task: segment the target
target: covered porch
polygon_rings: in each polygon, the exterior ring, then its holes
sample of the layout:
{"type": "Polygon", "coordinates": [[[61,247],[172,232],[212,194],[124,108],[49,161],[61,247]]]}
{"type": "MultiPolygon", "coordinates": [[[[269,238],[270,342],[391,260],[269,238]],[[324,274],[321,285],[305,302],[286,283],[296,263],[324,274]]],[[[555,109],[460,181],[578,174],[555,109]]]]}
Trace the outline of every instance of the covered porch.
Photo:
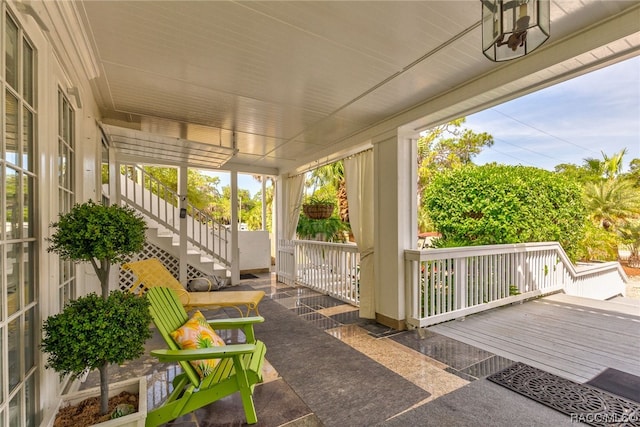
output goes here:
{"type": "MultiPolygon", "coordinates": [[[[422,263],[420,252],[410,255],[417,245],[415,141],[422,131],[640,54],[640,4],[634,1],[550,1],[551,37],[542,47],[519,59],[502,63],[491,62],[482,54],[482,1],[418,2],[70,1],[7,1],[1,2],[5,75],[1,76],[4,97],[1,173],[16,183],[10,192],[6,178],[0,215],[6,219],[12,211],[24,212],[27,228],[15,236],[5,231],[0,237],[2,276],[0,318],[1,373],[0,425],[38,426],[58,405],[70,382],[46,367],[46,356],[40,352],[43,319],[60,312],[67,301],[95,290],[98,281],[91,269],[65,262],[47,250],[51,223],[78,201],[118,202],[120,164],[161,164],[179,168],[183,178],[188,167],[229,171],[234,202],[239,172],[275,178],[273,241],[291,241],[296,192],[290,182],[314,167],[365,152],[371,153],[373,167],[366,197],[374,219],[366,227],[373,245],[358,251],[370,263],[358,294],[360,309],[331,301],[295,285],[281,285],[271,276],[253,285],[239,280],[239,230],[231,226],[229,245],[234,285],[268,287],[270,298],[264,301],[266,322],[258,332],[266,341],[276,379],[257,387],[258,417],[266,427],[298,421],[318,425],[402,423],[402,416],[441,401],[446,411],[433,410],[425,422],[474,410],[474,406],[436,399],[466,389],[452,362],[418,352],[390,338],[401,334],[418,339],[406,326],[426,326],[413,291],[419,289],[419,268],[407,274],[407,263],[422,263]],[[338,365],[319,349],[331,344],[346,362],[338,365]],[[372,344],[371,350],[354,349],[358,341],[372,344]]],[[[234,410],[217,410],[200,418],[201,425],[234,424],[234,410]]],[[[512,397],[515,413],[535,418],[530,401],[512,397]]],[[[145,375],[153,375],[156,365],[146,359],[127,365],[145,375]]],[[[490,405],[503,406],[504,390],[487,385],[496,394],[490,405]]],[[[187,203],[184,179],[178,189],[179,203],[187,203]]],[[[232,203],[231,223],[237,223],[237,205],[232,203]]],[[[460,370],[486,359],[482,356],[460,370]]],[[[218,405],[236,405],[232,399],[218,405]]],[[[518,424],[509,417],[504,424],[518,424]]]]}
{"type": "MultiPolygon", "coordinates": [[[[601,394],[584,384],[610,367],[640,377],[640,360],[637,355],[640,341],[640,300],[624,304],[610,302],[594,307],[592,302],[558,294],[500,308],[419,330],[399,331],[359,317],[353,306],[311,290],[277,282],[272,274],[261,274],[257,279],[242,280],[241,288],[265,290],[267,297],[259,309],[267,321],[255,329],[268,348],[264,383],[257,386],[254,395],[259,426],[427,425],[440,426],[508,425],[513,426],[549,425],[575,425],[579,418],[593,420],[601,394]],[[566,403],[564,413],[488,380],[489,376],[510,367],[518,361],[539,370],[542,375],[551,374],[575,382],[576,386],[564,392],[573,394],[566,403]],[[592,409],[580,412],[580,405],[590,400],[592,409]]],[[[140,359],[112,369],[112,379],[143,375],[149,380],[148,404],[151,408],[166,396],[167,382],[176,372],[171,366],[158,363],[147,354],[140,359]]],[[[187,427],[244,425],[244,414],[239,396],[233,395],[177,420],[172,424],[187,427]]],[[[147,350],[164,346],[156,335],[147,344],[147,350]]],[[[209,310],[208,317],[226,317],[223,310],[209,310]]],[[[638,391],[635,403],[625,397],[630,408],[640,409],[638,391]]],[[[546,393],[558,403],[562,390],[546,393]]],[[[95,385],[95,374],[91,374],[83,387],[95,385]]],[[[550,391],[554,385],[545,377],[550,391]]],[[[618,399],[616,395],[606,394],[611,399],[618,399]]]]}

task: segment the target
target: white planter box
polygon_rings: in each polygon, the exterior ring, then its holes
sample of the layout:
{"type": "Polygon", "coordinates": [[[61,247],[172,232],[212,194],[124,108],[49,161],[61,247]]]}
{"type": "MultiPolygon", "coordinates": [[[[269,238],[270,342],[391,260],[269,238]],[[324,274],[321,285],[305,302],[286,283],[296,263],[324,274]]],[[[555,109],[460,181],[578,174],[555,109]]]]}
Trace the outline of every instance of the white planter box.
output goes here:
{"type": "MultiPolygon", "coordinates": [[[[97,424],[94,426],[105,427],[144,427],[147,414],[147,383],[145,377],[139,377],[128,380],[115,383],[109,385],[109,397],[115,396],[123,391],[136,392],[139,394],[138,411],[132,414],[97,424]]],[[[99,387],[89,389],[67,394],[62,396],[59,407],[63,407],[76,404],[90,397],[99,395],[99,387]]],[[[53,426],[58,409],[46,425],[50,427],[53,426]]]]}

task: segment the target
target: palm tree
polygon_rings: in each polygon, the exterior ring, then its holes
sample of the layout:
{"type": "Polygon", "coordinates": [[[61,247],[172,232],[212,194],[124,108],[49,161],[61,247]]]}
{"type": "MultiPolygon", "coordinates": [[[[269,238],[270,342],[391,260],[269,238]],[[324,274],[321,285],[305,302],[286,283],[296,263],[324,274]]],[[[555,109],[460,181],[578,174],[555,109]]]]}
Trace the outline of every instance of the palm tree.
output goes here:
{"type": "Polygon", "coordinates": [[[636,221],[634,222],[629,222],[625,224],[618,229],[618,233],[622,239],[624,245],[626,246],[630,253],[628,261],[629,267],[640,268],[640,221],[636,221]]]}
{"type": "Polygon", "coordinates": [[[609,157],[602,151],[603,159],[603,174],[606,179],[614,179],[619,176],[622,171],[624,155],[628,152],[626,148],[615,154],[611,157],[609,157]]]}
{"type": "Polygon", "coordinates": [[[606,230],[614,228],[623,221],[640,213],[640,194],[630,180],[616,179],[609,179],[609,180],[588,184],[585,189],[585,203],[591,218],[594,222],[599,224],[606,230]]]}

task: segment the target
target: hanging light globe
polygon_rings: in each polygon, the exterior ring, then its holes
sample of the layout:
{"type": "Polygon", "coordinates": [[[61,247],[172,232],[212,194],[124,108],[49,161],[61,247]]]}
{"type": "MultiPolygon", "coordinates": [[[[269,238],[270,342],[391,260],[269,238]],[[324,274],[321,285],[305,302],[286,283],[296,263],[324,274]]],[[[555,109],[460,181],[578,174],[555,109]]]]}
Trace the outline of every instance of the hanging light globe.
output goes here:
{"type": "Polygon", "coordinates": [[[499,62],[514,59],[529,54],[545,42],[550,37],[550,0],[481,0],[482,6],[482,49],[485,56],[493,61],[499,62]]]}

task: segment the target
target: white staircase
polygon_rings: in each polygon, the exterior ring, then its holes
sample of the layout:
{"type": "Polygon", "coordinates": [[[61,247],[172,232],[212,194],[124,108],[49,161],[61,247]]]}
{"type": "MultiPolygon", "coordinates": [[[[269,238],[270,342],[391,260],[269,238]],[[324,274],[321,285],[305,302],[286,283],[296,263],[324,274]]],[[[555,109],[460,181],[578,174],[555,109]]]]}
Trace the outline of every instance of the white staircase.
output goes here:
{"type": "Polygon", "coordinates": [[[132,207],[142,214],[147,224],[147,239],[149,243],[165,251],[174,258],[180,258],[181,248],[180,234],[186,235],[187,264],[203,273],[226,277],[231,264],[231,238],[229,228],[216,222],[204,212],[187,203],[185,209],[184,218],[180,218],[179,198],[176,193],[137,165],[128,165],[121,169],[126,172],[120,175],[120,202],[132,207]]]}

